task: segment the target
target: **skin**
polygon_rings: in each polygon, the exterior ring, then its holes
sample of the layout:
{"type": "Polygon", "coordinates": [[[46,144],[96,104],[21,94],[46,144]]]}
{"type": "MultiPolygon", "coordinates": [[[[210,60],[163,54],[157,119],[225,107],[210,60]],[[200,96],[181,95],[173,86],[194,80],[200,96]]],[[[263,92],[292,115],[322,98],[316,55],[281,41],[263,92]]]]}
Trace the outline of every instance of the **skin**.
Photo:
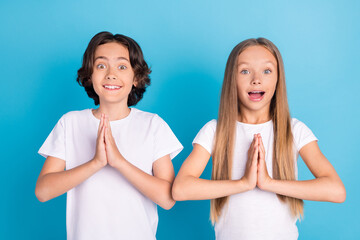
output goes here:
{"type": "Polygon", "coordinates": [[[84,164],[69,170],[65,170],[65,161],[51,156],[47,157],[39,176],[36,186],[35,193],[40,202],[44,202],[63,194],[81,183],[100,170],[107,165],[111,166],[117,170],[136,188],[143,194],[160,206],[165,209],[170,209],[175,203],[171,195],[171,188],[175,175],[172,163],[169,155],[157,159],[153,164],[153,175],[149,175],[126,160],[119,151],[117,147],[111,131],[110,121],[117,120],[124,118],[131,112],[127,105],[127,99],[133,85],[136,85],[136,79],[134,79],[134,73],[129,60],[129,53],[127,49],[120,44],[112,42],[98,46],[95,52],[95,60],[93,73],[91,78],[95,92],[98,94],[100,101],[100,107],[93,111],[94,116],[100,119],[100,122],[97,135],[96,150],[94,157],[84,164]],[[104,88],[105,85],[111,85],[122,86],[119,90],[111,91],[104,88]]]}
{"type": "MultiPolygon", "coordinates": [[[[266,167],[265,158],[266,154],[261,136],[260,134],[255,134],[248,151],[248,158],[245,173],[241,179],[235,180],[206,180],[200,178],[211,156],[209,152],[199,144],[194,144],[193,150],[183,164],[174,182],[172,193],[174,199],[178,201],[185,200],[190,200],[213,199],[249,191],[257,187],[263,190],[287,196],[306,200],[335,202],[340,203],[345,201],[346,193],[344,186],[341,180],[333,167],[320,150],[316,141],[311,142],[302,147],[299,152],[301,157],[316,179],[301,181],[295,181],[277,180],[270,178],[266,167]]],[[[260,46],[252,46],[244,50],[238,57],[237,87],[239,100],[242,109],[238,116],[238,120],[245,123],[258,124],[266,122],[270,120],[270,103],[274,93],[277,81],[277,62],[273,55],[265,48],[260,46]],[[261,101],[251,101],[248,92],[259,89],[265,91],[265,95],[261,101]]]]}

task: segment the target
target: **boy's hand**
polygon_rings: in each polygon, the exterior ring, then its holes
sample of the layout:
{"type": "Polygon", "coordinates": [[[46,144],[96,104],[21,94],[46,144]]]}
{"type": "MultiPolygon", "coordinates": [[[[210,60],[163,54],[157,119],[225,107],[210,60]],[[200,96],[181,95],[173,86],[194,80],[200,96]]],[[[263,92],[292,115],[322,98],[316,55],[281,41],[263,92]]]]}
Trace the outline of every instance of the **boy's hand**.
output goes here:
{"type": "Polygon", "coordinates": [[[102,167],[106,166],[108,162],[107,160],[105,144],[105,115],[103,114],[101,114],[100,122],[97,135],[96,146],[96,150],[95,155],[93,159],[93,161],[97,163],[100,167],[102,167]]]}
{"type": "Polygon", "coordinates": [[[105,146],[106,150],[107,162],[110,166],[115,167],[119,167],[119,164],[121,164],[121,162],[125,160],[121,153],[119,151],[115,141],[112,135],[110,123],[108,117],[105,117],[105,146]]]}

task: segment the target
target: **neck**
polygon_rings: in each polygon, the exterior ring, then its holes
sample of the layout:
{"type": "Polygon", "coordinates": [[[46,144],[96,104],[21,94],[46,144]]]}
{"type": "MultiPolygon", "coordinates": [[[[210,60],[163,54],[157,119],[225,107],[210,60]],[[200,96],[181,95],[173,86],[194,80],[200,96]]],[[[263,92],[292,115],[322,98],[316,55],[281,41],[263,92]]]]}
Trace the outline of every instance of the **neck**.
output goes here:
{"type": "Polygon", "coordinates": [[[101,114],[105,114],[109,119],[111,121],[119,120],[124,118],[128,116],[131,110],[130,109],[126,104],[118,105],[120,104],[100,104],[99,108],[94,110],[93,111],[94,116],[100,120],[101,114]]]}
{"type": "Polygon", "coordinates": [[[269,110],[265,111],[253,111],[245,110],[245,109],[239,113],[238,117],[238,121],[241,122],[251,124],[259,124],[267,122],[272,119],[271,118],[269,110]]]}

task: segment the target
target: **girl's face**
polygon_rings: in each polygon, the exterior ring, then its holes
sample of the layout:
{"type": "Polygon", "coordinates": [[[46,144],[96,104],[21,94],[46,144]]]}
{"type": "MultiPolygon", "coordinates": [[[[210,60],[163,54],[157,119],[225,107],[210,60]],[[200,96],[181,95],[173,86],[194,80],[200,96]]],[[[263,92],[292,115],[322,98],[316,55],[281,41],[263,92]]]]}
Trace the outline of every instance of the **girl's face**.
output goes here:
{"type": "Polygon", "coordinates": [[[278,72],[277,71],[277,61],[270,51],[261,46],[252,46],[247,48],[238,56],[237,64],[237,87],[239,103],[242,113],[247,112],[269,113],[270,104],[276,88],[278,72]]]}
{"type": "Polygon", "coordinates": [[[112,42],[104,44],[98,46],[95,52],[95,58],[94,67],[91,79],[95,91],[99,97],[100,101],[100,105],[108,103],[122,103],[127,105],[128,96],[134,83],[134,72],[130,63],[129,52],[125,46],[115,42],[112,42]]]}

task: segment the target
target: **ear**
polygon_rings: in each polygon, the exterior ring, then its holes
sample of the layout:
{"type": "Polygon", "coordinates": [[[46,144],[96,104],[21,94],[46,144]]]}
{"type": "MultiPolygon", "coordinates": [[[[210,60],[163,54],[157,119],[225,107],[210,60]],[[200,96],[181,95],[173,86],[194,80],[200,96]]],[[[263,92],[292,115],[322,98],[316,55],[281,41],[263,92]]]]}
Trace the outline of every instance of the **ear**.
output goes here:
{"type": "Polygon", "coordinates": [[[137,87],[138,83],[137,79],[135,78],[134,77],[133,86],[136,87],[137,87]]]}

